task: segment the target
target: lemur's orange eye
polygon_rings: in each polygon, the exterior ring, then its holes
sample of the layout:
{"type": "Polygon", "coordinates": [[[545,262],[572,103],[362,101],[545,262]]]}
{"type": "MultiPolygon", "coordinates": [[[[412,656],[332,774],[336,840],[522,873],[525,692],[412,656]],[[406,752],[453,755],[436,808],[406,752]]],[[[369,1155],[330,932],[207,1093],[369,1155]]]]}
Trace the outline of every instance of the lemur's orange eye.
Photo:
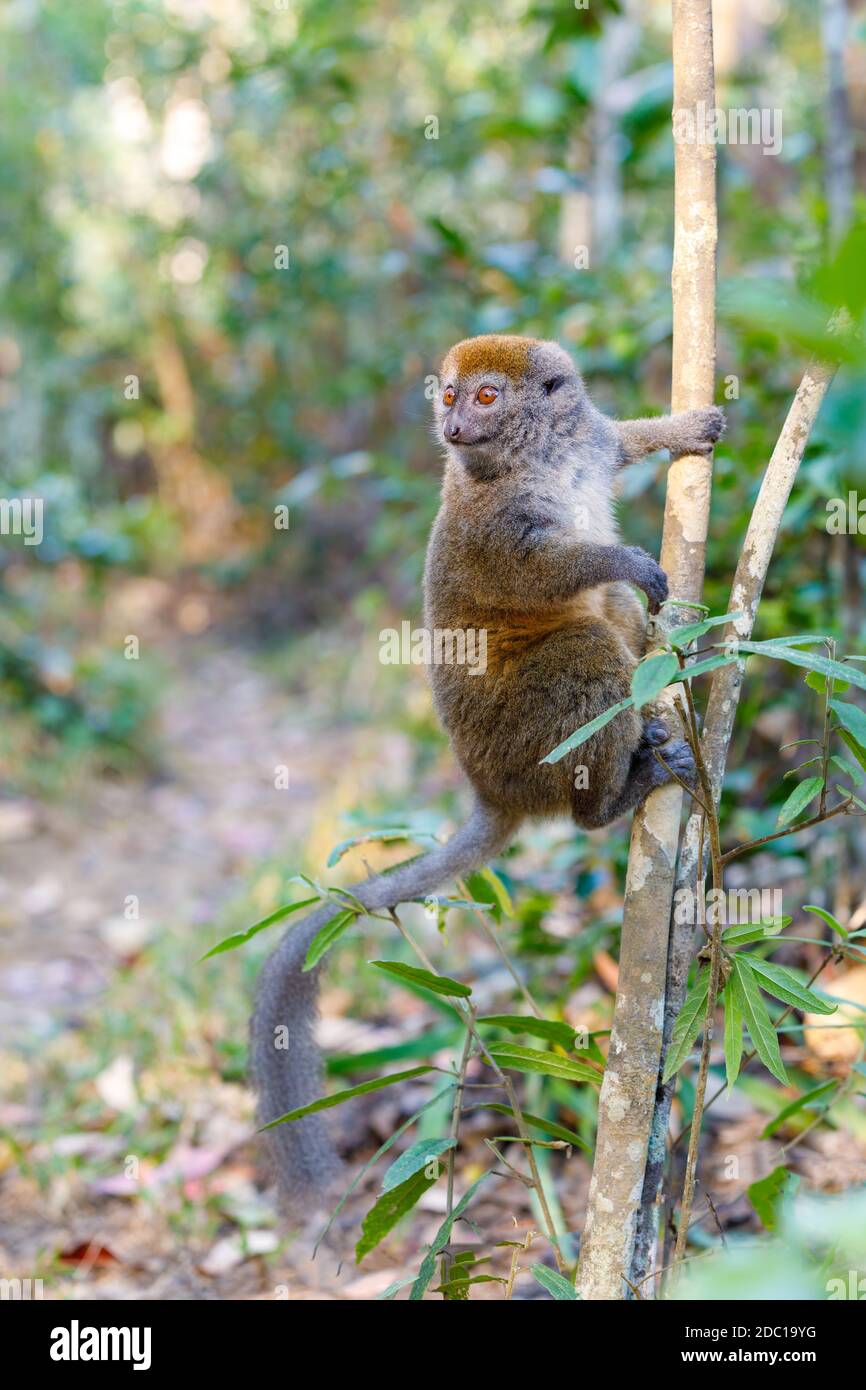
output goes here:
{"type": "Polygon", "coordinates": [[[476,397],[477,402],[486,406],[492,405],[498,397],[499,391],[494,387],[490,385],[485,385],[479,388],[476,397]]]}
{"type": "Polygon", "coordinates": [[[443,403],[448,409],[452,406],[455,400],[455,392],[452,386],[447,386],[443,395],[443,403]]]}

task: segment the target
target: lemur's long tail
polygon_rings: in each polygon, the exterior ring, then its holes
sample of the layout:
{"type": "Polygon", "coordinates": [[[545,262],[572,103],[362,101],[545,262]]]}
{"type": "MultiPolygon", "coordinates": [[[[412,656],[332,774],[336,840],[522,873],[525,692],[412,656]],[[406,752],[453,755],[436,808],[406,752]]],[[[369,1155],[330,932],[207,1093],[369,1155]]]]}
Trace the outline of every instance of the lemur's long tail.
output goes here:
{"type": "MultiPolygon", "coordinates": [[[[259,1120],[263,1124],[313,1101],[321,1094],[322,1066],[314,1035],[316,1021],[319,967],[304,974],[302,968],[310,942],[335,911],[333,905],[325,905],[288,930],[261,970],[251,1031],[251,1062],[254,1083],[259,1097],[259,1120]],[[279,1047],[276,1040],[287,1033],[288,1047],[279,1047]]],[[[482,865],[507,845],[519,821],[479,802],[468,819],[445,844],[393,870],[362,882],[348,890],[370,911],[387,910],[406,900],[426,896],[448,881],[482,865]]],[[[339,1172],[341,1166],[321,1115],[316,1114],[266,1131],[281,1191],[290,1207],[297,1209],[307,1200],[325,1191],[339,1172]]]]}

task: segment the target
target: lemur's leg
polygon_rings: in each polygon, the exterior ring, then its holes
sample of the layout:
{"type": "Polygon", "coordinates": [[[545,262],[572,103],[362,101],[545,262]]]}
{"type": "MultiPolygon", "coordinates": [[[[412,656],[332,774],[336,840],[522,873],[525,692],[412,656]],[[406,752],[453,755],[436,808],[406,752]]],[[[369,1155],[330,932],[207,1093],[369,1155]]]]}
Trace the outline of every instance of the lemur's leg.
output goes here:
{"type": "Polygon", "coordinates": [[[691,750],[683,739],[669,738],[667,727],[661,719],[651,718],[645,722],[641,741],[633,754],[626,778],[619,787],[611,786],[610,795],[589,810],[584,809],[576,795],[574,809],[575,821],[585,829],[595,829],[608,825],[640,804],[652,790],[673,780],[668,768],[689,785],[695,780],[695,764],[691,750]],[[657,747],[667,767],[657,760],[654,752],[657,747]]]}
{"type": "Polygon", "coordinates": [[[620,441],[622,466],[632,463],[657,450],[666,449],[675,455],[708,453],[725,429],[724,413],[717,407],[711,406],[670,415],[615,422],[620,441]]]}

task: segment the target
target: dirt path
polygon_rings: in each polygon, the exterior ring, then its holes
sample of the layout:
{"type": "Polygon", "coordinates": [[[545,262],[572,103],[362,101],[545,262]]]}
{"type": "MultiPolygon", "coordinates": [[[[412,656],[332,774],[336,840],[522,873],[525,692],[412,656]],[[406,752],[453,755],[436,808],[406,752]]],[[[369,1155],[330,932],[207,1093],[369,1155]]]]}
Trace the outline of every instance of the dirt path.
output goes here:
{"type": "MultiPolygon", "coordinates": [[[[135,1111],[137,1133],[160,1136],[159,1123],[134,1089],[144,1083],[126,1060],[123,1041],[95,1085],[109,1115],[82,1122],[79,1098],[69,1083],[68,1122],[45,1139],[46,1076],[58,1051],[75,1057],[77,1043],[92,1071],[92,1024],[104,1007],[130,1016],[133,1033],[149,1025],[139,1011],[159,1004],[146,997],[148,973],[130,996],[123,968],[143,948],[173,932],[180,945],[163,953],[183,960],[196,924],[217,920],[223,907],[244,893],[269,859],[296,864],[320,799],[333,794],[335,769],[352,759],[358,729],[323,728],[309,707],[288,697],[247,652],[191,644],[180,662],[171,656],[158,715],[161,769],[150,778],[89,782],[77,802],[42,805],[22,799],[0,803],[0,1061],[11,1090],[0,1105],[0,1123],[22,1144],[28,1162],[19,1168],[16,1151],[0,1142],[0,1272],[26,1277],[46,1269],[51,1296],[111,1298],[274,1297],[274,1270],[239,1249],[248,1219],[229,1233],[205,1211],[193,1238],[173,1231],[181,1189],[187,1201],[206,1203],[200,1164],[217,1188],[260,1208],[252,1219],[264,1254],[276,1245],[272,1206],[258,1195],[259,1155],[251,1143],[251,1100],[244,1084],[220,1082],[206,1058],[193,1077],[172,1078],[184,1136],[169,1156],[176,1169],[163,1189],[125,1199],[99,1190],[99,1171],[120,1169],[124,1142],[97,1132],[111,1127],[113,1109],[135,1111]],[[81,1155],[81,1172],[37,1182],[35,1168],[57,1156],[81,1155]],[[290,790],[274,788],[275,767],[290,768],[290,790]],[[21,1086],[22,1055],[33,1079],[21,1086]],[[136,897],[140,916],[129,921],[129,902],[136,897]]],[[[332,1272],[327,1256],[312,1269],[304,1240],[292,1249],[305,1252],[304,1280],[291,1279],[294,1297],[312,1296],[332,1272]]],[[[163,1071],[171,1072],[183,1042],[166,1045],[163,1071]]],[[[206,1030],[206,998],[199,1003],[193,1029],[206,1030]]],[[[180,1001],[179,1020],[161,1018],[160,1026],[186,1030],[180,1001]]]]}

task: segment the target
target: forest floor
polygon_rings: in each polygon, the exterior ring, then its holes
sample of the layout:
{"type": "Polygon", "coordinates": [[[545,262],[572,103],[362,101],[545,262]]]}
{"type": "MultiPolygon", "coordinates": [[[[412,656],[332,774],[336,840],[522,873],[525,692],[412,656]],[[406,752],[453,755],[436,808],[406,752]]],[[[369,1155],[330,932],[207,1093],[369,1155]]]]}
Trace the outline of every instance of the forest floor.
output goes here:
{"type": "MultiPolygon", "coordinates": [[[[86,779],[72,798],[0,800],[0,1069],[5,1077],[0,1123],[0,1275],[43,1279],[46,1297],[82,1299],[371,1299],[396,1281],[411,1279],[444,1214],[444,1183],[430,1188],[412,1215],[357,1267],[352,1250],[383,1168],[368,1176],[350,1198],[314,1260],[310,1256],[327,1211],[313,1213],[300,1229],[280,1219],[254,1126],[253,1103],[244,1075],[245,1031],[254,971],[270,941],[199,964],[209,946],[285,901],[285,881],[298,867],[322,865],[361,789],[386,786],[396,805],[412,796],[413,761],[406,735],[323,713],[312,690],[291,689],[259,656],[229,643],[203,639],[168,647],[157,714],[159,765],[148,774],[86,779]],[[290,768],[290,796],[273,785],[278,765],[290,768]]],[[[704,1174],[716,1175],[715,1203],[727,1225],[754,1222],[745,1187],[776,1163],[776,1144],[759,1138],[766,1119],[760,1104],[737,1094],[714,1113],[704,1174]],[[730,1154],[738,1156],[736,1182],[730,1176],[730,1154]]],[[[431,1027],[427,1007],[412,995],[358,1008],[360,988],[344,966],[330,972],[323,996],[322,1041],[331,1049],[355,1052],[396,1044],[431,1027]]],[[[415,1082],[355,1101],[337,1112],[350,1176],[431,1093],[415,1082]]],[[[524,1188],[497,1176],[486,1185],[458,1237],[466,1249],[528,1239],[538,1225],[524,1188]]],[[[818,1186],[843,1187],[866,1177],[866,1139],[840,1131],[815,1132],[801,1151],[801,1171],[818,1186]]],[[[587,1158],[550,1154],[548,1171],[566,1230],[581,1229],[589,1175],[587,1158]]],[[[501,1132],[501,1118],[469,1117],[461,1130],[459,1192],[492,1164],[484,1140],[501,1132]]],[[[602,951],[568,1018],[588,1007],[603,1024],[615,982],[615,964],[602,951]]],[[[495,957],[481,949],[481,992],[500,1008],[511,990],[495,957]]],[[[516,1298],[544,1297],[527,1268],[551,1255],[540,1236],[522,1258],[516,1298]]],[[[484,1272],[507,1275],[512,1250],[502,1246],[484,1272]]],[[[500,1283],[475,1285],[472,1297],[502,1297],[500,1283]]],[[[435,1058],[444,1067],[455,1053],[452,1039],[435,1058]]]]}
{"type": "MultiPolygon", "coordinates": [[[[47,1297],[197,1299],[228,1297],[369,1298],[417,1271],[420,1247],[438,1229],[444,1208],[437,1186],[420,1202],[411,1233],[394,1234],[357,1269],[350,1254],[372,1197],[369,1180],[350,1201],[314,1262],[311,1249],[325,1211],[294,1230],[279,1218],[253,1122],[252,1100],[236,1058],[243,1052],[252,971],[240,975],[231,955],[200,966],[198,956],[224,934],[214,923],[244,926],[281,901],[281,885],[313,843],[307,862],[323,865],[335,808],[372,777],[404,791],[412,766],[400,736],[376,736],[357,723],[321,725],[303,695],[290,695],[252,653],[203,641],[161,653],[166,669],[157,711],[159,767],[151,776],[86,779],[71,800],[17,798],[0,803],[0,1057],[5,1083],[0,1119],[0,1270],[6,1277],[42,1277],[47,1297]],[[291,795],[274,788],[274,768],[289,767],[291,795]]],[[[429,1094],[409,1086],[355,1103],[342,1137],[359,1155],[355,1168],[429,1094]]],[[[396,1040],[395,1028],[350,1020],[352,993],[336,984],[323,993],[323,1041],[356,1051],[396,1040]]],[[[476,1214],[508,1237],[533,1225],[525,1201],[492,1193],[476,1214]]]]}

